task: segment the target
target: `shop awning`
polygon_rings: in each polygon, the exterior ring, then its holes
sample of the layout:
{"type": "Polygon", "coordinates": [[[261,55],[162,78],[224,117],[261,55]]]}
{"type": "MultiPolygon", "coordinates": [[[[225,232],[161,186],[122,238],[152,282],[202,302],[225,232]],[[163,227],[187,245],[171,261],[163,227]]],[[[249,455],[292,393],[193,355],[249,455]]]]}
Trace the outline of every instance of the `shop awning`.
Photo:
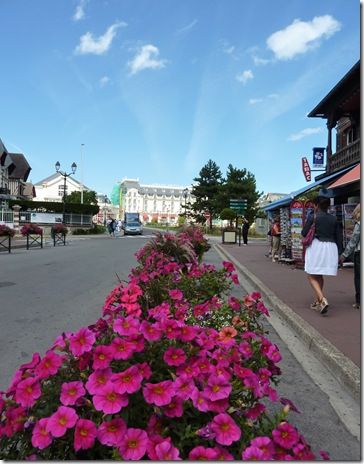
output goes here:
{"type": "Polygon", "coordinates": [[[334,188],[343,186],[357,181],[360,180],[360,162],[359,164],[344,174],[332,184],[329,185],[329,188],[334,188]]]}
{"type": "Polygon", "coordinates": [[[322,179],[304,187],[302,189],[292,192],[286,196],[276,201],[271,203],[263,208],[264,211],[269,211],[277,209],[281,207],[289,205],[293,199],[297,197],[319,185],[326,185],[327,181],[335,179],[340,176],[341,176],[348,171],[352,169],[352,166],[347,168],[343,169],[338,172],[333,173],[322,179]]]}

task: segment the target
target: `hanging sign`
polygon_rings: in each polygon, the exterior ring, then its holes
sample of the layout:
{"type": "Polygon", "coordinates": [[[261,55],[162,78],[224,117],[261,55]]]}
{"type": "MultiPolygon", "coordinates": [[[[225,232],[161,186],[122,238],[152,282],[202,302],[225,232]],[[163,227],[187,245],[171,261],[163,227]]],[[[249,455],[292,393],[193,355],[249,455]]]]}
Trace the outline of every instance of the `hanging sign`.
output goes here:
{"type": "Polygon", "coordinates": [[[323,168],[324,164],[324,154],[325,148],[321,147],[314,147],[313,150],[313,167],[318,168],[323,168]]]}
{"type": "Polygon", "coordinates": [[[306,157],[303,157],[302,160],[302,170],[304,175],[307,182],[310,182],[311,180],[311,169],[309,165],[308,161],[306,157]]]}

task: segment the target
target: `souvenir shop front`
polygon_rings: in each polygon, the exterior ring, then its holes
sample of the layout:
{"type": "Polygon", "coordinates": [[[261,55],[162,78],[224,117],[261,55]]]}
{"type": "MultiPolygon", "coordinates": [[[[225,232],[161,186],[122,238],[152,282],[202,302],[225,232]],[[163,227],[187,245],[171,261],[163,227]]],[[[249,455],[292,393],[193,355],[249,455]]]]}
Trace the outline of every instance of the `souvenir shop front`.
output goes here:
{"type": "Polygon", "coordinates": [[[344,248],[350,239],[354,228],[354,222],[352,216],[353,210],[360,201],[360,164],[353,168],[349,168],[326,177],[300,190],[293,192],[277,201],[270,204],[264,208],[271,222],[277,217],[280,219],[281,233],[281,253],[279,261],[294,265],[298,267],[303,267],[305,250],[302,244],[302,239],[301,232],[308,215],[313,209],[312,199],[316,196],[320,188],[324,188],[329,189],[331,198],[331,204],[329,212],[336,216],[341,227],[343,244],[344,248]]]}

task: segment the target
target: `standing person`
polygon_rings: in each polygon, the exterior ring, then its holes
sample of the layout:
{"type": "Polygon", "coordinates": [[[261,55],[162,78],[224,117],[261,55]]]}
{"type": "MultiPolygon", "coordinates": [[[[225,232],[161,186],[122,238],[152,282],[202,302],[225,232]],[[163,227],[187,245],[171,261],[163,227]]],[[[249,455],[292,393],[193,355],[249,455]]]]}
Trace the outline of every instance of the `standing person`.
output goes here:
{"type": "Polygon", "coordinates": [[[353,234],[344,251],[340,256],[339,260],[339,264],[342,265],[345,259],[348,258],[354,251],[354,275],[355,297],[355,303],[353,304],[353,308],[360,309],[361,305],[360,300],[360,203],[355,208],[353,212],[353,219],[355,220],[355,224],[353,234]]]}
{"type": "Polygon", "coordinates": [[[243,240],[243,244],[245,247],[248,243],[248,233],[250,226],[250,225],[247,219],[245,218],[243,218],[242,232],[243,240]]]}
{"type": "Polygon", "coordinates": [[[281,236],[280,221],[279,217],[275,217],[273,223],[271,230],[272,240],[272,262],[276,262],[278,257],[279,260],[280,255],[280,251],[281,249],[280,244],[281,236]]]}
{"type": "Polygon", "coordinates": [[[330,205],[330,199],[323,193],[314,200],[314,212],[309,215],[301,233],[304,238],[315,220],[315,235],[311,244],[306,248],[305,261],[305,271],[316,298],[315,302],[310,305],[311,309],[314,309],[322,314],[327,313],[329,304],[323,292],[324,282],[324,275],[336,276],[338,267],[338,256],[341,249],[341,238],[339,224],[335,216],[328,213],[328,209],[330,205]]]}
{"type": "Polygon", "coordinates": [[[112,218],[108,224],[108,229],[110,236],[111,237],[115,237],[115,220],[112,218]]]}

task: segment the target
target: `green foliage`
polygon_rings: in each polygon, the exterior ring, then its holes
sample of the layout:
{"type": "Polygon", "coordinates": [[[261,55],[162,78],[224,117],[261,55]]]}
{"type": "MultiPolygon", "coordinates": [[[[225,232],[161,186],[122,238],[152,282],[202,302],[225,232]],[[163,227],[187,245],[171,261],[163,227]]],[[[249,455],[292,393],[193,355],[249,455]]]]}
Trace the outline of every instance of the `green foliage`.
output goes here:
{"type": "Polygon", "coordinates": [[[106,229],[106,227],[100,225],[94,224],[92,228],[88,229],[78,228],[79,229],[74,229],[72,232],[73,235],[94,235],[101,234],[105,233],[106,229]]]}
{"type": "MultiPolygon", "coordinates": [[[[9,206],[11,207],[17,204],[21,207],[21,211],[26,211],[30,210],[40,212],[44,212],[63,213],[63,203],[61,202],[32,201],[30,200],[9,200],[9,206]]],[[[96,215],[99,211],[99,207],[96,205],[80,204],[74,203],[72,204],[66,203],[65,208],[66,213],[85,214],[89,214],[96,215]]]]}
{"type": "MultiPolygon", "coordinates": [[[[97,205],[97,193],[94,191],[84,191],[83,194],[83,204],[93,205],[97,205]]],[[[77,191],[74,191],[68,195],[66,195],[66,203],[77,204],[81,204],[81,192],[77,191]]]]}
{"type": "Polygon", "coordinates": [[[230,221],[230,225],[232,225],[232,221],[234,221],[235,220],[237,215],[235,211],[229,208],[225,208],[221,211],[220,215],[220,219],[223,220],[228,220],[230,221]]]}

